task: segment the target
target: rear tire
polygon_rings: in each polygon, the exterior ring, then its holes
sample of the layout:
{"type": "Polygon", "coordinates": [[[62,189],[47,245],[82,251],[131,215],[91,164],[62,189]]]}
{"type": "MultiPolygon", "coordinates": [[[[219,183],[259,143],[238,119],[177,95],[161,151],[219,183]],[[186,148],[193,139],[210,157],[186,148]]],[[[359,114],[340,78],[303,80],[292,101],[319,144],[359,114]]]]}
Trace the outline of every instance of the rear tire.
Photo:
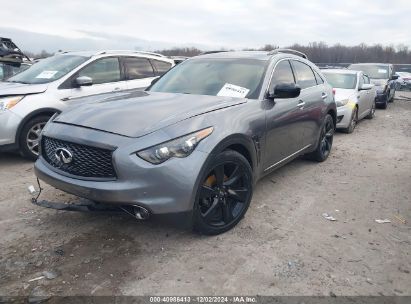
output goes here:
{"type": "Polygon", "coordinates": [[[50,118],[51,117],[46,115],[42,115],[33,118],[26,123],[23,128],[20,135],[19,142],[20,151],[22,155],[26,158],[35,161],[38,157],[40,144],[39,139],[43,128],[50,118]]]}
{"type": "Polygon", "coordinates": [[[205,173],[201,178],[198,188],[193,213],[193,226],[194,230],[202,234],[209,235],[216,235],[227,231],[234,227],[244,216],[248,208],[251,201],[253,190],[253,178],[252,169],[246,158],[237,151],[227,150],[220,153],[206,165],[205,173]]]}
{"type": "Polygon", "coordinates": [[[321,129],[320,136],[316,149],[316,150],[306,155],[307,158],[318,162],[322,162],[327,159],[331,151],[333,141],[334,129],[334,122],[332,117],[330,114],[326,114],[323,125],[321,129]]]}

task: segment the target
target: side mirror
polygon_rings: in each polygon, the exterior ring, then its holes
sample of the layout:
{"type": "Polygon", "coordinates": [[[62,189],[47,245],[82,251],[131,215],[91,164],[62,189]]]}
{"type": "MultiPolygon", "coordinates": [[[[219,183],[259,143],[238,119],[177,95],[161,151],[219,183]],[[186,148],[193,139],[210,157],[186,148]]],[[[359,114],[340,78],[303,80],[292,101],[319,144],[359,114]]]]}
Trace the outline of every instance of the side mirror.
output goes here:
{"type": "Polygon", "coordinates": [[[390,80],[397,80],[399,77],[399,75],[393,75],[390,80]]]}
{"type": "Polygon", "coordinates": [[[268,97],[269,99],[282,98],[295,98],[299,96],[300,94],[301,88],[297,85],[293,83],[278,83],[274,88],[274,92],[270,92],[268,93],[268,97]]]}
{"type": "Polygon", "coordinates": [[[361,90],[369,90],[373,88],[375,86],[372,84],[364,84],[358,89],[361,90]]]}
{"type": "Polygon", "coordinates": [[[75,80],[76,85],[80,86],[78,87],[85,86],[91,86],[93,83],[93,81],[91,77],[85,76],[79,76],[81,77],[77,77],[75,80]]]}

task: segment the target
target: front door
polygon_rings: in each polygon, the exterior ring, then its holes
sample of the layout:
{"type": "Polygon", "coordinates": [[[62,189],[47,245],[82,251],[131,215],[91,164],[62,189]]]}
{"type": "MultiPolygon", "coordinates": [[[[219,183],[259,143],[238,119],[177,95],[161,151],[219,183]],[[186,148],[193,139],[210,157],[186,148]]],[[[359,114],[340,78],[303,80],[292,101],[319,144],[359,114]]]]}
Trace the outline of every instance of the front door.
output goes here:
{"type": "Polygon", "coordinates": [[[126,81],[123,78],[120,67],[119,59],[116,57],[107,57],[105,58],[97,59],[76,73],[68,80],[69,84],[68,88],[59,89],[60,99],[67,100],[74,98],[82,97],[104,93],[119,91],[127,89],[126,81]],[[75,79],[81,76],[86,76],[91,78],[93,82],[91,86],[77,86],[75,83],[75,79]]]}
{"type": "MultiPolygon", "coordinates": [[[[265,172],[280,165],[295,154],[301,147],[301,143],[303,131],[303,127],[304,103],[299,97],[295,98],[276,98],[272,101],[267,101],[266,118],[266,146],[264,160],[265,172]]],[[[276,65],[270,85],[269,89],[270,93],[278,83],[295,83],[295,78],[289,60],[282,60],[276,65]]]]}

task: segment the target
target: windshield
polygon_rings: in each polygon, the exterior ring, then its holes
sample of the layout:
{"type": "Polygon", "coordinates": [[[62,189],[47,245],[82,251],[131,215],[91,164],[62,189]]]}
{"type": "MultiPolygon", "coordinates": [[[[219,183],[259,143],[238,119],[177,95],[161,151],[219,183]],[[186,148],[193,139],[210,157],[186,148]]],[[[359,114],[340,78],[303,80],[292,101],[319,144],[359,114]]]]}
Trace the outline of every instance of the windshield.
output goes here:
{"type": "Polygon", "coordinates": [[[357,78],[356,74],[349,74],[337,73],[325,72],[323,71],[324,74],[328,82],[333,88],[350,89],[354,89],[356,88],[357,78]]]}
{"type": "Polygon", "coordinates": [[[220,96],[243,97],[256,99],[258,97],[265,72],[267,62],[254,59],[205,59],[194,59],[185,61],[172,69],[156,82],[149,90],[156,92],[181,93],[190,94],[220,96]]]}
{"type": "Polygon", "coordinates": [[[350,71],[351,70],[355,70],[362,71],[366,74],[372,79],[388,79],[389,77],[389,66],[387,65],[369,65],[353,64],[349,66],[350,71]]]}
{"type": "Polygon", "coordinates": [[[84,62],[90,58],[88,57],[73,55],[57,55],[42,60],[36,63],[26,70],[12,77],[7,80],[9,82],[14,82],[30,84],[37,84],[48,83],[58,79],[62,77],[84,62]]]}

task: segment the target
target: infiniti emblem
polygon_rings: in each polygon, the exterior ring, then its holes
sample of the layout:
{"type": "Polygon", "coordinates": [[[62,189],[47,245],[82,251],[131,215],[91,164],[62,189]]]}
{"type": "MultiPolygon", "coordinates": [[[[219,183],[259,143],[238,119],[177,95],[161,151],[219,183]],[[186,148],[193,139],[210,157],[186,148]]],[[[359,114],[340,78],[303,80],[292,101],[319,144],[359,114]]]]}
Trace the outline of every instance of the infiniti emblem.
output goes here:
{"type": "Polygon", "coordinates": [[[55,156],[61,163],[65,164],[69,164],[73,161],[73,157],[72,153],[68,150],[64,148],[57,148],[55,151],[55,156]]]}

